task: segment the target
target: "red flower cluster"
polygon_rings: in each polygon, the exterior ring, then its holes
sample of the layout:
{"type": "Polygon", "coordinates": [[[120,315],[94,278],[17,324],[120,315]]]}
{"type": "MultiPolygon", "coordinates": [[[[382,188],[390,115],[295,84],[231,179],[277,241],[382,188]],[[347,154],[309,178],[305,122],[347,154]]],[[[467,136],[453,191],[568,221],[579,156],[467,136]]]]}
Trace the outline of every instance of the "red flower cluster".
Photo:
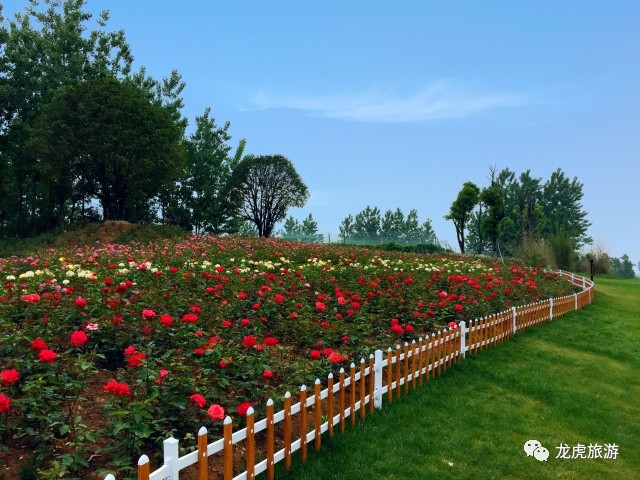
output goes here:
{"type": "Polygon", "coordinates": [[[115,380],[110,380],[103,386],[103,390],[112,393],[117,396],[131,396],[130,387],[124,383],[120,383],[115,380]]]}
{"type": "Polygon", "coordinates": [[[84,345],[88,340],[88,338],[85,332],[84,331],[76,330],[71,334],[70,339],[71,344],[76,347],[80,347],[84,345]]]}
{"type": "Polygon", "coordinates": [[[7,412],[10,410],[11,406],[11,398],[8,397],[3,394],[0,394],[0,413],[3,412],[7,412]]]}
{"type": "Polygon", "coordinates": [[[17,382],[19,379],[19,372],[15,369],[8,369],[0,371],[0,380],[2,385],[5,386],[11,383],[17,382]]]}

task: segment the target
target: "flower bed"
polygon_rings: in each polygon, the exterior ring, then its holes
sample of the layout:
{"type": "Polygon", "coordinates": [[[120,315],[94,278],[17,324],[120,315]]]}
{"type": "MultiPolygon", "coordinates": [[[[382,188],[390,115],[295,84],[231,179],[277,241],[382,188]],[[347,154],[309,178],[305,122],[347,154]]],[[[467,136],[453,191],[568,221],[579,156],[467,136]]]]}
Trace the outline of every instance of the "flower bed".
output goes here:
{"type": "Polygon", "coordinates": [[[332,245],[306,244],[277,240],[198,236],[181,242],[127,245],[100,244],[48,251],[37,256],[0,259],[0,277],[4,284],[0,299],[0,444],[23,446],[34,452],[34,460],[53,476],[61,472],[79,475],[90,463],[125,471],[142,451],[157,451],[157,444],[170,435],[187,437],[204,424],[215,431],[226,414],[241,419],[250,405],[259,411],[269,397],[282,398],[282,394],[370,354],[373,350],[422,336],[445,326],[517,305],[574,292],[568,283],[538,269],[451,256],[423,256],[332,245]]]}

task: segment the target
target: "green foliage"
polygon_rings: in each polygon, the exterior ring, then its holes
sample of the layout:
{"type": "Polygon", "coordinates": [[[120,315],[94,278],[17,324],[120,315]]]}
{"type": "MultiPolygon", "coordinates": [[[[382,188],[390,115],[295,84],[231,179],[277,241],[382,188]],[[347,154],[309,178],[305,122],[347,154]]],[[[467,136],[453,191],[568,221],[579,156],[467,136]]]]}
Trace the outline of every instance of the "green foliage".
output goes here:
{"type": "Polygon", "coordinates": [[[478,187],[473,182],[465,182],[455,201],[451,205],[449,214],[443,218],[453,221],[456,230],[456,234],[461,253],[465,254],[465,230],[467,221],[473,209],[477,204],[480,191],[478,187]]]}
{"type": "MultiPolygon", "coordinates": [[[[203,115],[196,118],[196,132],[189,137],[186,143],[187,149],[188,167],[186,176],[182,183],[183,187],[181,198],[186,208],[190,222],[193,226],[195,233],[207,232],[216,233],[233,230],[233,213],[230,208],[230,204],[224,196],[224,190],[236,163],[235,157],[231,157],[231,146],[227,143],[232,137],[227,133],[231,123],[227,122],[221,127],[217,126],[214,119],[209,117],[211,109],[206,109],[203,115]]],[[[239,151],[244,149],[245,142],[240,142],[239,151]]]]}
{"type": "Polygon", "coordinates": [[[270,236],[276,223],[285,219],[287,210],[291,207],[303,207],[309,196],[308,189],[301,178],[290,160],[281,155],[258,156],[248,155],[235,166],[222,196],[232,202],[229,208],[238,217],[254,223],[260,236],[266,237],[270,236]]]}
{"type": "Polygon", "coordinates": [[[569,241],[574,251],[593,240],[585,234],[590,224],[586,218],[587,214],[583,209],[581,202],[583,185],[575,178],[570,181],[560,169],[553,172],[549,180],[543,183],[542,179],[533,177],[529,169],[518,176],[513,172],[506,168],[496,174],[495,167],[490,167],[490,185],[480,192],[478,208],[469,215],[467,243],[470,250],[479,254],[491,249],[495,257],[498,253],[509,253],[526,252],[526,256],[539,262],[569,266],[577,259],[565,249],[569,241]],[[554,249],[553,259],[543,250],[548,246],[554,249]],[[540,239],[550,243],[543,248],[536,244],[540,239]]]}
{"type": "Polygon", "coordinates": [[[633,269],[633,264],[626,253],[622,257],[618,258],[612,258],[611,262],[613,274],[626,279],[630,279],[637,278],[633,269]]]}
{"type": "Polygon", "coordinates": [[[317,243],[322,243],[324,240],[324,236],[318,233],[317,223],[313,218],[312,214],[309,214],[301,223],[296,219],[291,216],[287,218],[283,226],[283,230],[277,233],[282,238],[317,243]]]}
{"type": "Polygon", "coordinates": [[[151,103],[147,95],[131,82],[106,77],[88,80],[64,89],[47,107],[36,125],[34,137],[30,145],[34,156],[41,164],[40,170],[48,177],[55,194],[55,202],[59,207],[58,216],[61,224],[64,216],[64,205],[75,196],[94,196],[99,199],[105,220],[125,220],[135,222],[152,221],[151,208],[162,187],[170,185],[184,167],[184,154],[181,142],[181,131],[168,110],[158,103],[151,103]],[[70,181],[78,178],[75,187],[70,181]]]}
{"type": "MultiPolygon", "coordinates": [[[[83,11],[84,1],[75,0],[39,2],[35,0],[21,13],[17,13],[13,20],[3,21],[0,27],[0,153],[0,236],[29,236],[48,230],[73,216],[74,210],[86,202],[86,194],[81,185],[77,185],[74,195],[67,194],[71,185],[79,181],[72,175],[74,168],[64,168],[69,177],[63,182],[58,176],[50,177],[43,170],[42,159],[26,146],[33,140],[33,131],[40,115],[62,88],[91,78],[129,75],[132,57],[122,32],[105,32],[104,28],[109,14],[103,13],[98,21],[99,29],[85,33],[91,14],[83,11]]],[[[63,148],[61,154],[68,150],[63,148]]]]}
{"type": "Polygon", "coordinates": [[[417,210],[411,209],[406,217],[398,207],[395,211],[387,210],[382,218],[378,208],[368,206],[353,217],[350,213],[342,222],[339,228],[339,237],[343,243],[353,243],[362,245],[384,243],[404,245],[427,244],[437,244],[437,239],[429,219],[419,226],[417,210]]]}
{"type": "Polygon", "coordinates": [[[576,258],[575,249],[573,241],[566,232],[562,231],[552,238],[549,241],[554,260],[554,265],[558,268],[569,271],[573,270],[576,262],[576,258]]]}

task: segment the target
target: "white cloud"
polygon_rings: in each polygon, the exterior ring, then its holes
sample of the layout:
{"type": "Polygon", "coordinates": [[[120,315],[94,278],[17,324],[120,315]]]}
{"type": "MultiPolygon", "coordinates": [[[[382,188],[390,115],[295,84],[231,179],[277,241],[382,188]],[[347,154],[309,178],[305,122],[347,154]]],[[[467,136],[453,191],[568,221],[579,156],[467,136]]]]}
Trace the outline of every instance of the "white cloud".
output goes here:
{"type": "Polygon", "coordinates": [[[406,96],[394,96],[388,93],[374,92],[349,95],[309,96],[279,95],[271,95],[261,92],[251,100],[252,109],[286,109],[299,110],[313,116],[351,121],[385,123],[414,122],[466,117],[498,108],[512,108],[532,104],[532,96],[528,94],[503,94],[475,92],[455,82],[440,81],[433,83],[414,94],[406,96]]]}

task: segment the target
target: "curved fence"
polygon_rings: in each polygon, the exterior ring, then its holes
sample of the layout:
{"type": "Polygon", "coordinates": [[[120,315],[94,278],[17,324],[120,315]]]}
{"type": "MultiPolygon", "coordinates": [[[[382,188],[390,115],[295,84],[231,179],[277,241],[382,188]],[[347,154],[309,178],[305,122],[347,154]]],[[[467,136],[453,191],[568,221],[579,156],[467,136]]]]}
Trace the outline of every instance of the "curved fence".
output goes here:
{"type": "MultiPolygon", "coordinates": [[[[198,433],[198,446],[196,451],[180,456],[179,441],[172,437],[164,441],[163,465],[155,471],[150,472],[150,460],[145,454],[138,460],[138,480],[179,480],[181,471],[188,468],[195,469],[190,478],[201,480],[216,478],[227,480],[251,479],[264,471],[268,479],[274,478],[274,464],[283,460],[285,468],[290,468],[293,453],[299,450],[302,461],[306,461],[308,444],[312,442],[316,451],[321,449],[323,433],[327,432],[331,438],[336,430],[344,431],[347,423],[355,426],[357,415],[362,420],[386,403],[391,403],[419,385],[429,381],[466,356],[496,345],[516,334],[538,324],[554,320],[568,312],[592,303],[594,295],[594,282],[583,277],[560,270],[559,275],[583,290],[574,294],[516,307],[441,331],[428,337],[376,352],[368,360],[362,359],[359,365],[352,363],[348,372],[341,368],[337,379],[329,373],[324,390],[320,380],[316,380],[312,392],[303,385],[295,398],[288,392],[284,395],[284,409],[274,413],[274,402],[270,399],[266,405],[266,418],[256,421],[252,407],[247,411],[246,427],[234,432],[229,415],[224,420],[224,437],[208,444],[208,430],[203,426],[198,433]]],[[[110,473],[104,480],[117,480],[110,473]]]]}

